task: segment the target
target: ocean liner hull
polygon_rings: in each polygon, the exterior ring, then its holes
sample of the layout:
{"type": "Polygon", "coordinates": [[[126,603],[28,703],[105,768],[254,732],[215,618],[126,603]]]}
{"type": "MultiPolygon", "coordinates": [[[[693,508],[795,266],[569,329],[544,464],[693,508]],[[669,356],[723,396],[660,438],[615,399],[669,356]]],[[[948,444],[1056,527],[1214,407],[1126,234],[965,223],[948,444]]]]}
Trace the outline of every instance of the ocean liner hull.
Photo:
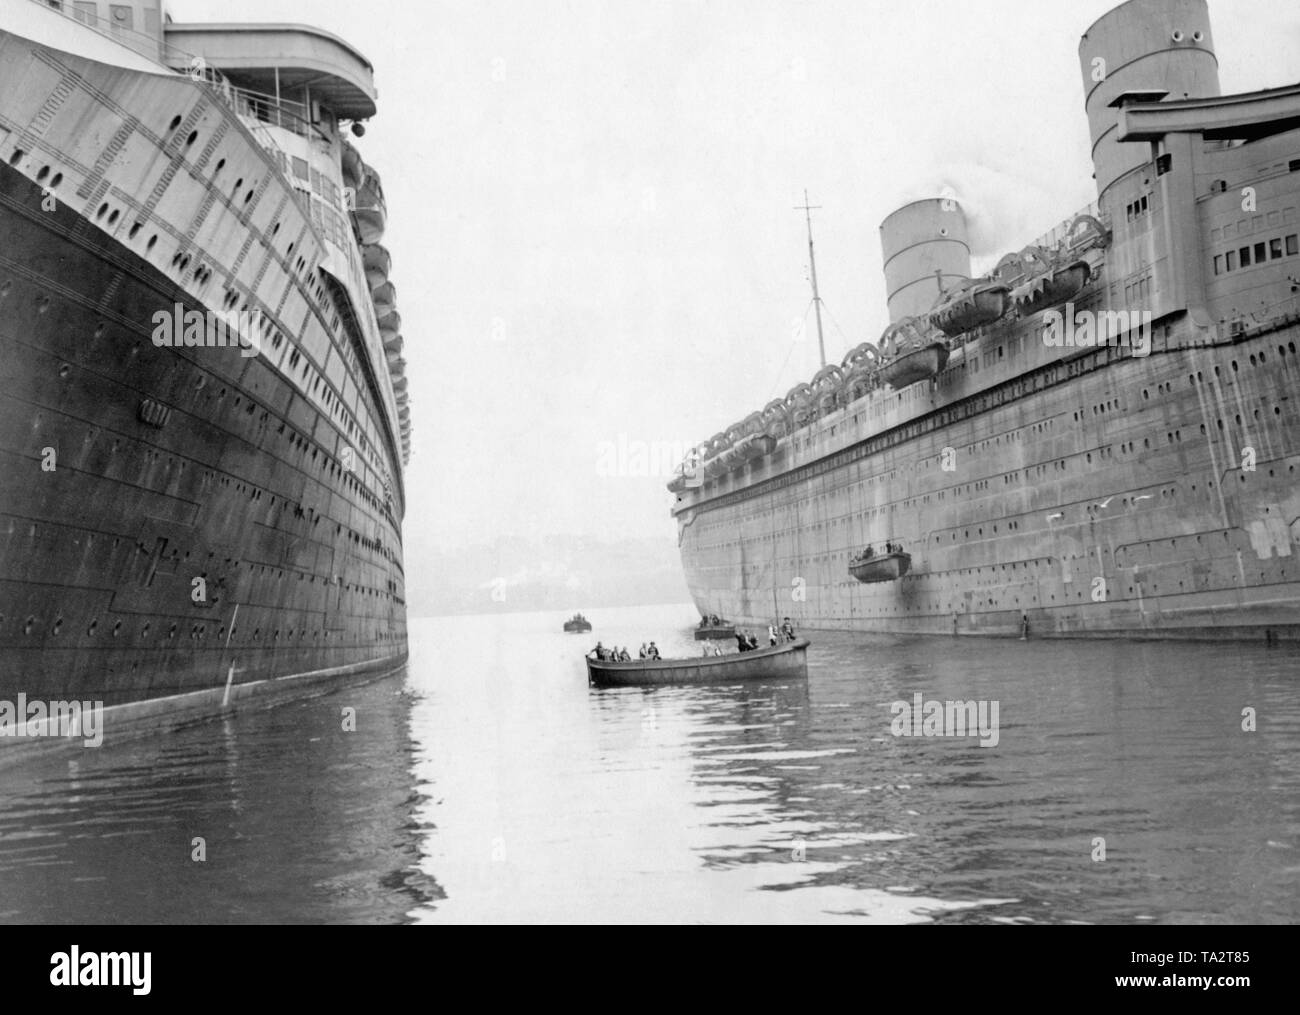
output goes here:
{"type": "Polygon", "coordinates": [[[898,208],[881,227],[892,334],[947,325],[952,354],[933,378],[890,377],[890,347],[882,341],[883,365],[868,361],[869,383],[828,385],[811,420],[800,412],[805,384],[768,408],[779,443],[771,455],[730,467],[726,439],[709,444],[702,485],[671,485],[687,584],[698,608],[757,626],[789,613],[798,627],[950,635],[1300,640],[1300,133],[1300,85],[1222,96],[1205,0],[1129,0],[1089,28],[1078,49],[1099,200],[981,278],[972,278],[967,227],[959,202],[938,198],[898,208]],[[957,322],[943,308],[944,292],[995,290],[1007,274],[1028,280],[1013,314],[957,322]],[[910,555],[911,569],[890,582],[859,583],[850,570],[862,549],[891,543],[910,555]]]}
{"type": "Polygon", "coordinates": [[[912,633],[1020,636],[1026,615],[1031,636],[1111,636],[1204,639],[1300,639],[1300,492],[1295,484],[1299,461],[1300,327],[1291,326],[1223,346],[1128,357],[1127,351],[1104,348],[1039,371],[948,411],[969,413],[959,424],[941,424],[939,412],[918,421],[926,433],[883,447],[891,438],[868,439],[786,474],[779,460],[768,463],[774,479],[752,478],[746,488],[678,515],[686,580],[699,609],[722,612],[752,626],[770,621],[774,601],[802,627],[912,633]],[[848,571],[860,546],[899,541],[913,553],[913,572],[885,585],[861,585],[848,571]],[[944,447],[955,451],[953,473],[942,470],[944,447]]]}
{"type": "Polygon", "coordinates": [[[334,328],[334,347],[352,346],[353,378],[325,368],[312,384],[311,356],[327,362],[325,318],[347,302],[272,248],[269,208],[308,264],[325,251],[265,153],[228,110],[183,75],[155,76],[94,64],[0,32],[0,70],[33,88],[52,81],[46,101],[9,90],[0,104],[0,469],[0,698],[96,701],[133,720],[223,707],[257,692],[284,692],[391,671],[407,657],[402,573],[400,464],[390,421],[392,394],[374,383],[373,328],[334,328]],[[222,288],[265,310],[277,340],[255,356],[233,348],[157,346],[154,320],[159,312],[220,310],[222,288]],[[369,419],[387,439],[368,449],[341,421],[369,419]],[[229,176],[249,180],[248,196],[213,177],[216,156],[229,176]],[[156,133],[176,113],[180,140],[156,133]],[[388,498],[377,478],[386,468],[398,485],[388,498]],[[86,146],[103,150],[99,163],[86,164],[86,146]],[[135,116],[121,104],[136,99],[135,116]]]}

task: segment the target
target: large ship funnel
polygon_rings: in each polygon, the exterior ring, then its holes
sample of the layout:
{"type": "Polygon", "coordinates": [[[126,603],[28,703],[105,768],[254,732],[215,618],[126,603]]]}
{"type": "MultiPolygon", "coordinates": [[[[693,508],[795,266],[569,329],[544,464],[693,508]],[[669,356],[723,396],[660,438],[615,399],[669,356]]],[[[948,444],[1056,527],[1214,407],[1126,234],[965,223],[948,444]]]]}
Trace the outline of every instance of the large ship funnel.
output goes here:
{"type": "Polygon", "coordinates": [[[1126,104],[1173,99],[1219,97],[1218,61],[1213,48],[1207,0],[1131,0],[1104,15],[1084,34],[1079,47],[1097,190],[1104,208],[1107,190],[1128,172],[1151,161],[1151,150],[1146,144],[1122,143],[1117,140],[1119,110],[1126,104]]]}
{"type": "Polygon", "coordinates": [[[942,292],[970,278],[970,254],[966,216],[956,200],[935,198],[914,202],[899,209],[886,218],[880,227],[890,323],[929,312],[942,292]]]}

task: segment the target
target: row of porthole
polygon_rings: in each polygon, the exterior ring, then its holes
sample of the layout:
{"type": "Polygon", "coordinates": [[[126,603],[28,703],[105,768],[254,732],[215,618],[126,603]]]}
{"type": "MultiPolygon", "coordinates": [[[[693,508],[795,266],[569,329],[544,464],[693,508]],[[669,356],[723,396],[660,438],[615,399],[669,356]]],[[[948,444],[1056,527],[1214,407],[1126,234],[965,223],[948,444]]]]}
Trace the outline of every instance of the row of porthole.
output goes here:
{"type": "MultiPolygon", "coordinates": [[[[119,209],[110,209],[109,203],[105,202],[100,207],[96,216],[97,220],[103,220],[108,215],[108,226],[115,226],[120,216],[119,209]]],[[[187,271],[192,256],[178,252],[173,257],[172,264],[182,272],[187,271]]],[[[196,281],[205,282],[213,276],[211,268],[201,263],[196,269],[196,281]]],[[[15,149],[10,158],[10,164],[16,167],[26,155],[23,149],[15,149]]],[[[45,182],[51,169],[47,164],[37,174],[37,182],[45,182]]],[[[49,187],[53,189],[61,184],[63,176],[58,172],[49,182],[49,187]]],[[[130,235],[133,240],[143,226],[138,222],[132,226],[130,235]]],[[[353,421],[347,417],[347,429],[350,437],[355,433],[353,421]]],[[[147,246],[151,251],[157,240],[157,234],[153,234],[147,246]]],[[[332,397],[327,408],[333,414],[337,399],[332,397]]],[[[278,348],[280,344],[280,334],[277,330],[273,347],[278,348]]],[[[191,135],[187,145],[193,144],[197,137],[197,131],[191,135]]],[[[262,321],[264,332],[269,330],[269,322],[262,321]]],[[[218,173],[225,163],[224,159],[217,164],[218,173]]],[[[41,306],[42,313],[48,305],[48,298],[41,306]]],[[[377,498],[372,498],[372,506],[378,507],[377,498]]],[[[177,127],[181,121],[178,116],[173,122],[177,127]]],[[[242,178],[236,183],[236,190],[242,185],[242,178]]],[[[305,267],[305,260],[300,257],[299,264],[305,267]]],[[[237,294],[227,293],[237,301],[237,294]]],[[[294,244],[290,244],[289,253],[292,254],[294,244]]],[[[273,232],[278,231],[278,222],[273,232]]]]}
{"type": "MultiPolygon", "coordinates": [[[[356,478],[355,474],[349,473],[345,481],[345,486],[362,496],[371,507],[380,510],[378,499],[356,478]]],[[[338,476],[344,471],[321,449],[312,446],[310,454],[314,463],[320,457],[330,460],[330,471],[332,475],[338,476]]],[[[306,454],[309,447],[309,440],[295,433],[289,437],[289,443],[306,454]]],[[[227,389],[223,387],[214,394],[209,392],[208,399],[223,400],[227,395],[227,389]]],[[[196,389],[202,390],[204,379],[201,374],[195,384],[196,389]]],[[[250,414],[255,411],[255,404],[250,398],[247,409],[250,414]]],[[[242,402],[242,396],[237,395],[234,400],[234,404],[237,408],[242,402]]],[[[284,433],[287,425],[282,421],[279,432],[284,433]]],[[[229,477],[223,477],[223,485],[229,485],[229,477]]],[[[269,414],[264,411],[262,419],[264,423],[268,418],[269,414]]],[[[252,499],[260,499],[257,495],[252,499]]]]}
{"type": "MultiPolygon", "coordinates": [[[[1167,434],[1168,443],[1172,444],[1176,442],[1181,442],[1181,430],[1175,430],[1167,434]]],[[[1051,463],[1053,468],[1057,470],[1068,470],[1068,465],[1066,460],[1060,460],[1051,463]]],[[[1096,452],[1103,458],[1113,457],[1113,449],[1103,447],[1096,452]]],[[[984,485],[982,488],[979,483],[973,484],[969,484],[964,488],[968,491],[985,488],[987,487],[987,481],[981,481],[984,485]]],[[[1093,460],[1093,453],[1089,452],[1085,455],[1087,464],[1091,464],[1093,460]]],[[[1047,467],[1046,465],[1036,466],[1037,474],[1041,475],[1047,467]]],[[[1004,484],[1008,482],[1010,477],[1019,476],[1019,473],[1013,473],[1003,477],[1004,484]]],[[[1143,443],[1145,449],[1150,449],[1150,439],[1144,439],[1143,443]]],[[[1274,405],[1274,412],[1275,416],[1280,416],[1280,407],[1274,405]]],[[[1236,423],[1239,427],[1242,421],[1239,413],[1235,418],[1236,423]]],[[[1222,419],[1217,421],[1220,432],[1224,429],[1222,419]]],[[[959,495],[962,491],[961,486],[954,489],[954,495],[959,495]]],[[[1126,448],[1130,453],[1133,449],[1133,445],[1130,441],[1126,448]]],[[[897,511],[897,505],[891,505],[887,510],[897,511]]],[[[1207,432],[1203,423],[1201,426],[1201,432],[1203,435],[1207,432]]],[[[1259,416],[1259,410],[1255,410],[1255,418],[1258,422],[1259,416]]],[[[939,491],[940,496],[943,497],[944,491],[939,491]]],[[[827,495],[819,495],[824,499],[827,495]]],[[[1078,418],[1077,411],[1074,418],[1078,418]]],[[[1125,450],[1124,446],[1120,449],[1125,450]]],[[[873,477],[873,480],[879,477],[873,477]]]]}
{"type": "MultiPolygon", "coordinates": [[[[194,624],[189,635],[192,640],[200,640],[206,637],[207,624],[194,624]]],[[[24,635],[30,635],[37,624],[37,617],[28,615],[21,630],[24,635]]],[[[59,636],[65,623],[64,617],[57,617],[50,630],[50,635],[59,636]]],[[[180,627],[176,622],[169,626],[166,638],[173,641],[180,627]]],[[[86,634],[93,637],[96,633],[99,622],[97,618],[90,621],[86,634]]],[[[314,639],[323,635],[327,641],[332,635],[328,629],[311,632],[314,639]]],[[[142,638],[148,636],[152,626],[152,622],[146,622],[139,633],[142,638]]],[[[112,637],[119,637],[123,622],[116,621],[113,628],[112,637]]],[[[222,625],[216,637],[224,639],[227,628],[222,625]]],[[[254,629],[253,639],[261,639],[261,627],[254,629]]],[[[281,629],[274,629],[273,640],[279,640],[281,636],[281,629]]],[[[304,639],[308,632],[304,629],[298,633],[299,640],[304,639]]],[[[0,613],[0,630],[4,627],[5,616],[0,613]]],[[[287,636],[290,640],[294,637],[296,629],[290,629],[287,636]]],[[[393,635],[380,634],[382,639],[393,635]]]]}
{"type": "MultiPolygon", "coordinates": [[[[188,267],[190,255],[183,255],[178,251],[173,258],[173,266],[184,272],[188,267]]],[[[307,260],[300,254],[295,261],[293,266],[296,273],[300,274],[307,268],[307,260]]],[[[325,294],[318,280],[313,279],[310,285],[319,301],[324,299],[325,294]]],[[[211,269],[201,265],[202,276],[196,275],[196,281],[206,282],[212,275],[211,269]]],[[[217,162],[213,174],[213,180],[224,168],[226,163],[224,158],[217,162]]],[[[227,307],[238,301],[238,293],[227,291],[227,307]]],[[[234,183],[233,192],[235,198],[244,185],[242,176],[234,183]]],[[[186,140],[186,147],[192,146],[198,138],[198,131],[193,131],[186,140]]],[[[181,116],[174,116],[169,130],[174,131],[181,125],[181,116]]],[[[255,189],[249,189],[244,197],[244,205],[249,204],[255,195],[255,189]]],[[[292,257],[297,243],[292,241],[288,246],[286,256],[292,257]]],[[[280,229],[280,222],[275,222],[271,230],[270,236],[276,236],[280,229]]],[[[273,344],[274,349],[280,346],[280,335],[277,330],[273,344]]],[[[117,214],[115,211],[110,219],[110,226],[116,221],[117,214]]],[[[157,238],[155,234],[149,245],[151,250],[157,238]]],[[[264,321],[264,330],[269,330],[269,325],[264,321]]],[[[349,434],[353,431],[349,420],[349,434]]],[[[133,239],[138,225],[132,231],[133,239]]],[[[245,301],[244,310],[248,309],[248,305],[245,301]]]]}
{"type": "MultiPolygon", "coordinates": [[[[349,539],[390,559],[391,556],[379,541],[363,537],[354,530],[349,529],[349,539]]],[[[246,488],[243,483],[237,483],[236,488],[241,494],[245,488],[250,492],[250,499],[255,500],[261,499],[264,491],[249,484],[246,488]]],[[[344,590],[360,592],[369,595],[385,594],[376,588],[347,585],[344,590]]],[[[220,479],[223,486],[230,486],[231,477],[223,475],[220,479]]],[[[32,525],[30,535],[34,538],[38,532],[38,526],[32,525]]],[[[171,560],[179,559],[179,548],[171,553],[171,560]]],[[[206,470],[205,479],[211,480],[215,474],[210,470],[206,470]]],[[[157,451],[151,451],[147,456],[155,458],[160,457],[157,451]]],[[[189,560],[192,551],[186,551],[183,560],[189,560]]],[[[178,466],[183,469],[186,463],[181,459],[178,466]]],[[[317,524],[323,516],[317,516],[313,524],[317,524]]],[[[341,534],[341,525],[336,525],[336,532],[341,534]]],[[[264,570],[270,570],[258,565],[252,565],[255,570],[260,567],[264,570]]],[[[316,576],[310,575],[311,582],[315,584],[316,576]]],[[[209,552],[209,560],[215,556],[215,552],[209,552]]],[[[300,581],[304,580],[305,572],[300,574],[300,581]]],[[[283,571],[279,571],[277,576],[283,578],[283,571]]],[[[240,563],[234,562],[234,566],[237,570],[240,563]]],[[[176,461],[169,456],[169,464],[176,461]]],[[[272,505],[276,503],[276,498],[272,496],[272,505]]],[[[227,564],[231,564],[231,559],[227,557],[227,564]]],[[[146,548],[137,544],[142,551],[146,548]]],[[[307,509],[313,513],[315,509],[307,509]]]]}

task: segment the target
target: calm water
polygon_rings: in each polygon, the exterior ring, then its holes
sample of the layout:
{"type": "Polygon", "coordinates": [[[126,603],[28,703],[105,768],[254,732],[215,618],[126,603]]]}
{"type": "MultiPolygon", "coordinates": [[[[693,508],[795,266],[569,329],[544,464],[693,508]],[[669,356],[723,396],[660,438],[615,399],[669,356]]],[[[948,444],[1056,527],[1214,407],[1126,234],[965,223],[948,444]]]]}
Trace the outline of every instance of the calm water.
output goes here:
{"type": "Polygon", "coordinates": [[[410,673],[358,688],[198,725],[152,740],[86,750],[0,770],[0,922],[471,922],[512,921],[1192,923],[1295,922],[1300,918],[1300,651],[1235,647],[982,641],[813,634],[808,683],[739,688],[592,691],[580,657],[599,638],[632,648],[653,636],[667,654],[696,654],[690,608],[592,611],[593,636],[557,634],[562,616],[538,614],[414,621],[410,673]],[[921,692],[926,699],[998,701],[1000,743],[982,749],[974,739],[893,737],[889,704],[921,692]],[[342,708],[357,709],[357,732],[342,731],[342,708]],[[1258,732],[1241,731],[1243,708],[1257,714],[1258,732]],[[193,860],[194,837],[204,838],[207,860],[193,860]]]}

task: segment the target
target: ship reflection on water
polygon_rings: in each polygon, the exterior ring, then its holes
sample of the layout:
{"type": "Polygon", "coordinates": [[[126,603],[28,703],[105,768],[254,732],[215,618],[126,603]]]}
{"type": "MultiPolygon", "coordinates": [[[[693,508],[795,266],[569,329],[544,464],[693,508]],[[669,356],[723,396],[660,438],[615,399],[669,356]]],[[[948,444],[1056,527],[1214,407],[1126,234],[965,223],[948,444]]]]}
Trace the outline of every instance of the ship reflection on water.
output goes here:
{"type": "Polygon", "coordinates": [[[409,823],[413,786],[408,699],[402,675],[269,709],[249,710],[156,737],[63,754],[0,769],[0,923],[257,923],[306,922],[394,923],[440,896],[437,884],[415,870],[419,831],[409,823]],[[343,708],[355,708],[355,732],[344,731],[343,708]]]}
{"type": "Polygon", "coordinates": [[[1293,693],[1297,654],[1290,648],[870,636],[814,632],[807,682],[733,687],[595,690],[587,687],[581,655],[600,640],[622,646],[655,637],[667,656],[698,655],[691,607],[592,611],[593,633],[562,635],[560,612],[416,621],[408,674],[267,710],[250,710],[157,738],[44,758],[0,771],[0,922],[578,922],[1289,923],[1300,919],[1300,710],[1293,693]],[[997,737],[893,736],[893,704],[927,700],[996,703],[997,737]],[[357,732],[342,731],[342,709],[356,708],[357,732]],[[196,836],[205,839],[206,861],[193,860],[196,836]]]}

